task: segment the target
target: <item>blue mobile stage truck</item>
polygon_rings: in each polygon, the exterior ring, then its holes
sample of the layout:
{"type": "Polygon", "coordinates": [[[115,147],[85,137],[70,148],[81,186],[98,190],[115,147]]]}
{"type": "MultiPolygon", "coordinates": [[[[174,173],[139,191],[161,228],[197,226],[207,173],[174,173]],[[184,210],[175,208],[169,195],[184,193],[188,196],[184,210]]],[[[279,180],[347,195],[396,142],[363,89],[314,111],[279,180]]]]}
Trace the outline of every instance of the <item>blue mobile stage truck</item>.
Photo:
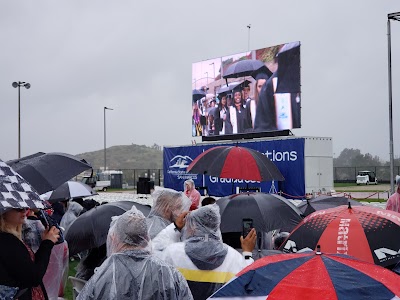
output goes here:
{"type": "Polygon", "coordinates": [[[309,194],[330,192],[333,188],[333,163],[332,138],[326,137],[292,137],[285,137],[262,139],[252,141],[203,143],[189,146],[169,147],[164,147],[163,156],[164,187],[182,191],[185,179],[194,179],[196,187],[206,187],[209,195],[220,197],[229,195],[243,191],[257,190],[263,192],[277,192],[288,198],[303,199],[309,194]],[[186,169],[193,160],[204,151],[219,145],[231,146],[236,145],[253,149],[262,153],[275,163],[285,178],[283,182],[265,182],[220,178],[208,175],[187,173],[186,169]]]}

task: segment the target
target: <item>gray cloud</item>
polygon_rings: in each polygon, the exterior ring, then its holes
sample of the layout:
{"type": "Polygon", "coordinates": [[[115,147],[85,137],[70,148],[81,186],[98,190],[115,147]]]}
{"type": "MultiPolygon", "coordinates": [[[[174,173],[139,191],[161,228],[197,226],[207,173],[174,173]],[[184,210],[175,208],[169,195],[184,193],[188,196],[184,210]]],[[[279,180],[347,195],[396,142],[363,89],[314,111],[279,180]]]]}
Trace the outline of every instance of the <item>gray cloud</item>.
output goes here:
{"type": "MultiPolygon", "coordinates": [[[[302,128],[292,132],[299,136],[333,136],[335,155],[345,147],[353,147],[387,159],[389,150],[388,130],[387,43],[386,28],[387,14],[398,11],[398,6],[392,1],[269,1],[172,1],[72,1],[1,2],[0,7],[0,36],[2,41],[0,83],[1,113],[0,123],[1,159],[11,159],[17,157],[17,91],[10,86],[13,81],[29,81],[33,87],[29,90],[21,89],[22,156],[39,151],[60,151],[74,154],[101,149],[103,145],[103,106],[113,107],[115,111],[107,111],[107,146],[133,143],[169,145],[190,144],[192,139],[190,126],[191,106],[191,63],[246,51],[248,39],[247,24],[251,23],[250,48],[255,49],[297,40],[302,42],[302,128]]],[[[400,152],[399,122],[396,114],[399,110],[400,46],[400,22],[392,22],[393,101],[395,136],[395,155],[400,152]]]]}

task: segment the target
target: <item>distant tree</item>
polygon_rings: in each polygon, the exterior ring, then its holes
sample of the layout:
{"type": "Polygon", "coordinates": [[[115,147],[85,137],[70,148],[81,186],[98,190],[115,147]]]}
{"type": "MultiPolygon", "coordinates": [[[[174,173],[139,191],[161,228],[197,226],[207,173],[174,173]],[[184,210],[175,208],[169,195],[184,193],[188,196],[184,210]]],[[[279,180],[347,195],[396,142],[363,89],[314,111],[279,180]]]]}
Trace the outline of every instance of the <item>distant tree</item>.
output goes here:
{"type": "Polygon", "coordinates": [[[334,166],[337,167],[348,167],[371,166],[380,166],[383,164],[378,156],[372,156],[370,153],[362,154],[360,150],[358,149],[348,148],[344,148],[338,157],[334,159],[334,166]]]}

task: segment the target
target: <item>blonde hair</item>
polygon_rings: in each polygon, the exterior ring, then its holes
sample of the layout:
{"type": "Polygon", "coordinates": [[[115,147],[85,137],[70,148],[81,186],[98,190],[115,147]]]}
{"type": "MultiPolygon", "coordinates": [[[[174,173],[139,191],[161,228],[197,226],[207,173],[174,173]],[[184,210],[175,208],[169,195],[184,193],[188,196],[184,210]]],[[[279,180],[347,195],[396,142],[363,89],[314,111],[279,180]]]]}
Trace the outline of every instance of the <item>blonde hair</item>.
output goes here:
{"type": "Polygon", "coordinates": [[[0,232],[4,232],[12,234],[22,241],[22,225],[19,225],[15,228],[8,226],[7,222],[4,217],[4,216],[7,212],[5,213],[0,215],[0,232]]]}

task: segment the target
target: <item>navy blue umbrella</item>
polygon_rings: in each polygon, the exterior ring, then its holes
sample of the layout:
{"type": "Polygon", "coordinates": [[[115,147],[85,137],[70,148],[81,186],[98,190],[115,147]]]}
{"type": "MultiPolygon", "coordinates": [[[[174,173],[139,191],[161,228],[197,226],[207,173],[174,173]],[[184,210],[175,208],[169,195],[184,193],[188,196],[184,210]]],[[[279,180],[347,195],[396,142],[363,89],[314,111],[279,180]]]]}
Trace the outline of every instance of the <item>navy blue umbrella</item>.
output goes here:
{"type": "Polygon", "coordinates": [[[307,216],[312,213],[316,211],[335,207],[343,205],[347,205],[349,202],[351,206],[362,206],[363,204],[357,201],[344,197],[339,197],[324,195],[308,200],[304,201],[300,205],[296,206],[303,212],[304,216],[307,216]]]}
{"type": "Polygon", "coordinates": [[[382,300],[399,299],[400,293],[399,276],[393,272],[380,266],[357,260],[345,255],[331,254],[325,254],[310,251],[305,253],[297,254],[283,254],[263,257],[241,271],[230,281],[212,295],[209,299],[238,299],[257,300],[266,299],[270,300],[285,299],[307,299],[312,300],[316,299],[333,300],[367,299],[382,300]]]}

